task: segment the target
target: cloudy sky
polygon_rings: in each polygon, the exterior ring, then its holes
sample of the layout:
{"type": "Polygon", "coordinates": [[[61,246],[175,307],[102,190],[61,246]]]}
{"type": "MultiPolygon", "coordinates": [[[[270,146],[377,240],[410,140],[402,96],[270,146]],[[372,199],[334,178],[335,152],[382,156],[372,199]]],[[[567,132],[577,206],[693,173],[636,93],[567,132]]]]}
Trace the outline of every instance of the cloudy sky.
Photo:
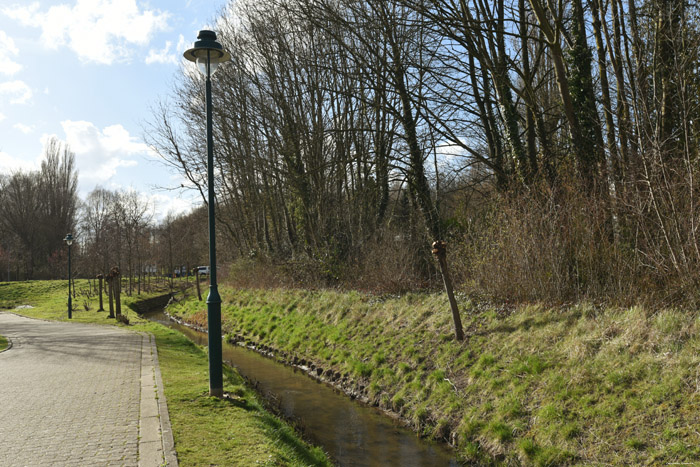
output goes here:
{"type": "Polygon", "coordinates": [[[150,118],[150,109],[160,97],[166,97],[182,62],[182,52],[191,45],[200,29],[208,29],[226,0],[150,0],[84,0],[30,1],[0,0],[0,173],[37,169],[45,141],[53,135],[68,144],[75,154],[79,175],[79,189],[81,198],[97,186],[113,189],[133,189],[147,194],[156,205],[157,215],[188,210],[197,199],[158,187],[180,185],[180,177],[164,168],[150,153],[141,140],[144,122],[150,118]]]}

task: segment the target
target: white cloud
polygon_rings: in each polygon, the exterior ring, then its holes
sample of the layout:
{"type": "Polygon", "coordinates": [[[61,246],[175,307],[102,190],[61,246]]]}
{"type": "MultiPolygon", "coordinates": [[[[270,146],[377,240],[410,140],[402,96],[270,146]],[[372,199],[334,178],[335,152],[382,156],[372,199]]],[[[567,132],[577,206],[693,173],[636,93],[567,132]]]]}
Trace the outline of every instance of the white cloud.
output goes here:
{"type": "Polygon", "coordinates": [[[0,113],[0,122],[6,119],[7,118],[4,114],[0,113]]]}
{"type": "Polygon", "coordinates": [[[71,48],[82,61],[108,64],[129,59],[134,46],[145,46],[156,32],[167,29],[170,14],[156,9],[143,9],[133,0],[78,0],[73,6],[63,4],[54,6],[42,11],[39,4],[35,2],[29,5],[16,5],[1,9],[4,14],[26,26],[38,27],[42,30],[42,41],[48,47],[54,49],[64,46],[71,48]]]}
{"type": "Polygon", "coordinates": [[[40,167],[39,163],[39,159],[29,161],[16,157],[14,157],[7,153],[0,151],[0,173],[8,174],[9,173],[21,170],[26,172],[29,171],[36,170],[40,167]]]}
{"type": "Polygon", "coordinates": [[[5,96],[9,96],[9,102],[12,104],[24,104],[28,102],[33,95],[31,88],[24,82],[20,80],[13,80],[15,81],[0,82],[0,103],[4,100],[5,96]]]}
{"type": "MultiPolygon", "coordinates": [[[[150,193],[136,190],[133,186],[126,186],[112,181],[106,184],[97,186],[103,186],[110,190],[117,191],[136,191],[142,204],[147,205],[149,214],[153,214],[153,220],[157,222],[161,221],[169,214],[177,215],[187,213],[202,204],[201,199],[174,191],[150,193]]],[[[89,191],[79,193],[82,197],[86,197],[89,191]]]]}
{"type": "MultiPolygon", "coordinates": [[[[127,130],[119,124],[108,126],[101,130],[90,122],[65,120],[61,124],[66,135],[65,140],[76,155],[76,164],[80,172],[81,181],[100,183],[106,182],[115,175],[120,167],[132,167],[139,163],[128,156],[149,153],[148,145],[138,142],[137,138],[131,136],[127,130]]],[[[44,140],[48,140],[49,136],[44,136],[44,140]]]]}
{"type": "Polygon", "coordinates": [[[0,30],[0,62],[2,65],[0,68],[0,73],[11,76],[21,70],[22,66],[16,62],[10,58],[19,54],[19,50],[16,46],[12,38],[7,35],[4,31],[0,30]]]}
{"type": "Polygon", "coordinates": [[[25,134],[27,134],[31,133],[34,129],[34,127],[20,123],[17,123],[13,125],[13,129],[14,128],[25,134]]]}
{"type": "Polygon", "coordinates": [[[173,51],[170,50],[173,45],[172,41],[166,41],[164,48],[160,50],[152,49],[150,50],[148,55],[145,60],[146,64],[158,63],[169,64],[178,64],[183,54],[190,45],[185,39],[183,35],[179,34],[177,43],[175,46],[173,51]]]}
{"type": "Polygon", "coordinates": [[[176,215],[190,212],[192,209],[201,204],[201,201],[188,197],[184,197],[172,191],[173,194],[158,193],[149,195],[149,201],[152,206],[154,206],[155,218],[157,220],[162,220],[170,213],[176,215]]]}
{"type": "Polygon", "coordinates": [[[175,54],[170,53],[170,49],[172,45],[172,41],[166,41],[164,49],[157,51],[155,49],[151,49],[148,55],[145,60],[146,64],[158,63],[165,64],[172,64],[176,65],[178,62],[177,58],[175,54]]]}
{"type": "Polygon", "coordinates": [[[184,37],[181,33],[179,36],[178,43],[176,47],[176,50],[180,56],[181,55],[189,48],[189,43],[186,42],[184,37]]]}
{"type": "MultiPolygon", "coordinates": [[[[439,159],[451,160],[465,155],[466,151],[461,145],[453,142],[440,142],[435,148],[436,153],[439,159]]],[[[465,143],[466,139],[462,138],[460,142],[465,143]]]]}

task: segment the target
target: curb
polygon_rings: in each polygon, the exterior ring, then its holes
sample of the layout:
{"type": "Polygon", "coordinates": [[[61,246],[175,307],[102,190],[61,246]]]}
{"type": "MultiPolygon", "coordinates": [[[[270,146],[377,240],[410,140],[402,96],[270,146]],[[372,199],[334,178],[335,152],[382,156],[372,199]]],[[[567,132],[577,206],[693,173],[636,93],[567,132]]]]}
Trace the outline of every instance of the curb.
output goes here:
{"type": "Polygon", "coordinates": [[[139,332],[142,337],[141,360],[141,388],[139,426],[138,463],[139,467],[178,466],[167,407],[163,390],[163,386],[158,363],[155,337],[150,333],[139,332]]]}
{"type": "Polygon", "coordinates": [[[157,397],[159,408],[163,449],[165,465],[177,467],[178,463],[176,451],[174,446],[174,442],[167,403],[164,393],[164,386],[162,381],[155,338],[152,334],[151,337],[151,349],[154,363],[155,375],[155,380],[157,391],[157,397]]]}
{"type": "Polygon", "coordinates": [[[167,465],[177,467],[177,459],[168,409],[163,391],[163,382],[160,376],[160,367],[158,363],[158,351],[153,333],[139,332],[141,336],[141,408],[139,418],[139,467],[158,467],[167,465]]]}

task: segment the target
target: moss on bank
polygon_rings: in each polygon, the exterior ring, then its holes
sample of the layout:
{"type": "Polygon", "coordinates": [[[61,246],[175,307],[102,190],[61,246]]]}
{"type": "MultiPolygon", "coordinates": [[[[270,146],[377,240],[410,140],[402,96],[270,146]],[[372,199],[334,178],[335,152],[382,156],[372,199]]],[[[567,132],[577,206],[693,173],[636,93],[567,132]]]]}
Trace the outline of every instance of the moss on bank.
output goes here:
{"type": "MultiPolygon", "coordinates": [[[[699,322],[697,314],[675,310],[601,309],[585,304],[556,308],[533,305],[512,309],[478,305],[461,297],[462,316],[469,339],[463,343],[454,341],[447,300],[441,295],[409,294],[404,296],[379,297],[350,292],[287,290],[236,290],[222,288],[224,331],[270,346],[343,376],[378,406],[400,413],[421,434],[453,443],[466,461],[482,463],[502,462],[539,465],[594,464],[621,464],[693,462],[700,458],[700,383],[699,322]]],[[[188,300],[170,307],[169,311],[195,324],[206,325],[206,303],[188,300]]]]}

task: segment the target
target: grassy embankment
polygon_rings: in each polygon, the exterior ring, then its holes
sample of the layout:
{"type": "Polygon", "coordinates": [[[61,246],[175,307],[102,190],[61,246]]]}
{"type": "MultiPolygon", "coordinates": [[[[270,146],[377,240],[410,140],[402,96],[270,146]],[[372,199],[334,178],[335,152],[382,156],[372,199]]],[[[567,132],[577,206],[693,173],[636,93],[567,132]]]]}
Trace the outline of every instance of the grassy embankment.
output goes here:
{"type": "Polygon", "coordinates": [[[1,352],[7,348],[9,343],[8,344],[8,340],[4,337],[0,335],[0,352],[1,352]]]}
{"type": "MultiPolygon", "coordinates": [[[[140,318],[129,310],[130,330],[152,332],[156,337],[160,364],[179,462],[183,466],[216,465],[238,465],[242,466],[261,465],[329,465],[328,460],[322,450],[306,445],[289,426],[264,410],[259,400],[252,390],[248,389],[235,371],[226,369],[224,390],[237,398],[235,403],[208,396],[208,367],[206,353],[179,333],[140,318]]],[[[67,320],[66,301],[66,281],[36,281],[34,282],[0,283],[0,309],[10,309],[16,313],[40,319],[67,320]],[[30,305],[35,308],[12,309],[21,305],[30,305]]],[[[73,321],[115,325],[115,321],[107,318],[105,312],[97,313],[96,299],[92,311],[77,310],[73,312],[73,321]]],[[[123,310],[139,298],[123,296],[123,310]]],[[[83,281],[78,281],[76,289],[87,286],[83,281]]]]}
{"type": "MultiPolygon", "coordinates": [[[[511,310],[476,305],[463,297],[460,304],[469,340],[460,344],[453,339],[447,300],[441,295],[412,294],[388,298],[330,291],[270,290],[234,290],[222,288],[225,331],[311,361],[321,367],[346,375],[355,389],[360,388],[374,403],[402,414],[421,434],[456,443],[460,456],[472,463],[521,463],[525,465],[691,463],[700,460],[700,320],[697,313],[675,310],[601,309],[585,304],[559,308],[531,305],[511,310]]],[[[206,325],[205,303],[189,300],[168,309],[198,325],[206,325]]]]}

